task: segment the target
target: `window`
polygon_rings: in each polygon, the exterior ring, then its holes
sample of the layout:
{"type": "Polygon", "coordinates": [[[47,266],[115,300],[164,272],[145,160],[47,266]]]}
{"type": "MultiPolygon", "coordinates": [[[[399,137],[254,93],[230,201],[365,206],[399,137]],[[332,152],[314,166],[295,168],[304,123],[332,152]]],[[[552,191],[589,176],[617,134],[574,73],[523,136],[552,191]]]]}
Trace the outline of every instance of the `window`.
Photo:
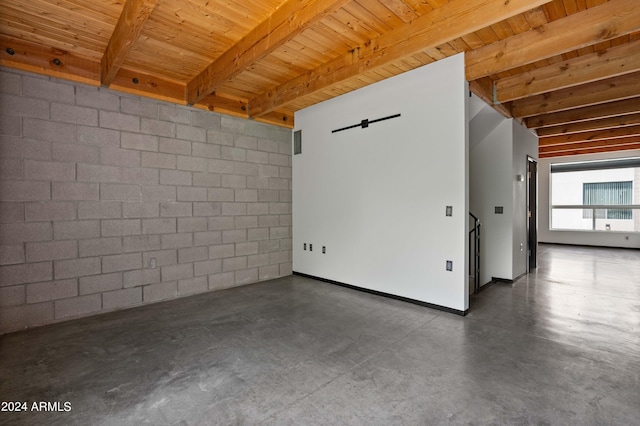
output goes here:
{"type": "Polygon", "coordinates": [[[624,159],[607,160],[573,163],[552,164],[550,177],[551,211],[551,229],[597,231],[640,232],[640,158],[628,158],[624,159]]]}
{"type": "MultiPolygon", "coordinates": [[[[588,183],[583,183],[583,205],[632,205],[633,181],[625,181],[623,182],[610,182],[588,183]]],[[[632,209],[598,209],[596,212],[596,219],[607,219],[632,220],[632,209]]],[[[583,218],[592,219],[594,209],[583,209],[583,218]]]]}

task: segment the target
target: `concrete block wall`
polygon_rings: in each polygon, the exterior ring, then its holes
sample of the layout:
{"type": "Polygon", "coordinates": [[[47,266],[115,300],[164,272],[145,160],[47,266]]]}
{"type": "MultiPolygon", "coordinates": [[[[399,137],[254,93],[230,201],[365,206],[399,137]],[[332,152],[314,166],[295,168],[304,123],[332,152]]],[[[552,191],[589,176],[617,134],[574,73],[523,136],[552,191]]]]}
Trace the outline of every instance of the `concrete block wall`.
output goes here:
{"type": "Polygon", "coordinates": [[[291,274],[291,130],[278,127],[28,73],[0,68],[0,333],[275,278],[291,274]]]}

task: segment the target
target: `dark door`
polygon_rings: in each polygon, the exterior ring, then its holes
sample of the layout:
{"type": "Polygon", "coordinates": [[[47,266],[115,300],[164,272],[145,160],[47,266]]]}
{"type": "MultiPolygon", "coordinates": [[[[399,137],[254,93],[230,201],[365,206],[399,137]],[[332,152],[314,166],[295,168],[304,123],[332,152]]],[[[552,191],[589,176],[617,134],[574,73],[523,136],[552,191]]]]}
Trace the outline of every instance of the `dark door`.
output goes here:
{"type": "Polygon", "coordinates": [[[537,267],[537,162],[532,158],[528,157],[527,190],[527,211],[528,219],[527,223],[528,231],[528,271],[531,272],[537,267]]]}

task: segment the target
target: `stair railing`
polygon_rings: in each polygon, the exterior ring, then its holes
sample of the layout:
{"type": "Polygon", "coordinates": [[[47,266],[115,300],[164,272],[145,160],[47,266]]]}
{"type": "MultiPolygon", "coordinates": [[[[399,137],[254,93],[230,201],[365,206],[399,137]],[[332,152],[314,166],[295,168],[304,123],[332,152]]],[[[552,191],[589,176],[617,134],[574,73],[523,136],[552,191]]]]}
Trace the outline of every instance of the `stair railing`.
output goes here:
{"type": "Polygon", "coordinates": [[[478,293],[480,286],[480,235],[481,223],[478,217],[473,214],[474,213],[469,212],[470,217],[472,218],[474,223],[472,228],[469,232],[469,273],[473,273],[474,294],[478,293]]]}

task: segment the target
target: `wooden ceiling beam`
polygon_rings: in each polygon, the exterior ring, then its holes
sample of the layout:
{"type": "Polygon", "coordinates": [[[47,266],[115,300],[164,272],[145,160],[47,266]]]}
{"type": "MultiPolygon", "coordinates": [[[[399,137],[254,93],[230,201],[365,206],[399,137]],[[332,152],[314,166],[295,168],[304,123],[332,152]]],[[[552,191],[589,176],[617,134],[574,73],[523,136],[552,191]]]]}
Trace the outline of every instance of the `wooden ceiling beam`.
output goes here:
{"type": "Polygon", "coordinates": [[[546,153],[539,153],[539,158],[549,158],[565,156],[581,155],[585,154],[604,153],[614,152],[626,150],[640,150],[640,143],[629,143],[631,144],[617,145],[605,146],[597,148],[578,148],[568,151],[561,151],[546,153]]]}
{"type": "MultiPolygon", "coordinates": [[[[0,34],[0,65],[95,86],[100,86],[100,62],[76,56],[68,52],[13,38],[0,34]]],[[[159,100],[185,105],[186,85],[182,83],[162,78],[133,69],[122,67],[111,83],[111,89],[159,100]]],[[[219,96],[206,97],[201,103],[194,106],[216,112],[248,118],[247,101],[240,101],[219,96]]],[[[293,115],[288,112],[278,112],[280,125],[293,126],[293,115]],[[282,116],[287,116],[286,124],[282,124],[282,116]]],[[[272,123],[279,121],[271,118],[272,123]]]]}
{"type": "Polygon", "coordinates": [[[179,104],[185,105],[186,85],[183,83],[161,78],[154,74],[149,74],[136,70],[122,67],[113,80],[108,88],[124,92],[179,104]]]}
{"type": "Polygon", "coordinates": [[[96,86],[99,85],[100,68],[98,63],[63,50],[45,46],[0,34],[0,65],[18,69],[56,77],[68,80],[75,81],[96,86]]]}
{"type": "Polygon", "coordinates": [[[137,40],[146,22],[153,11],[158,0],[126,0],[123,9],[103,55],[101,62],[101,84],[108,86],[112,83],[123,64],[129,51],[137,40]]]}
{"type": "Polygon", "coordinates": [[[493,85],[491,79],[487,78],[482,78],[469,82],[469,90],[489,105],[490,105],[497,111],[507,118],[512,118],[511,107],[510,103],[496,104],[493,103],[493,91],[492,93],[493,85]]]}
{"type": "Polygon", "coordinates": [[[539,137],[539,146],[552,146],[572,143],[607,140],[640,136],[640,126],[629,126],[610,129],[599,130],[561,135],[543,137],[539,137]]]}
{"type": "MultiPolygon", "coordinates": [[[[95,60],[79,57],[68,52],[30,42],[15,39],[4,35],[0,35],[0,43],[2,54],[0,58],[0,64],[14,68],[87,84],[97,86],[101,85],[100,76],[101,63],[95,60]],[[8,48],[13,50],[13,56],[7,53],[8,48]]],[[[112,82],[111,88],[120,91],[185,105],[186,86],[182,83],[169,80],[128,68],[122,68],[112,82]]]]}
{"type": "Polygon", "coordinates": [[[294,113],[286,111],[275,111],[268,114],[263,115],[255,118],[255,121],[282,126],[280,127],[293,128],[294,126],[294,113]]]}
{"type": "Polygon", "coordinates": [[[599,52],[577,57],[572,59],[501,79],[494,82],[494,102],[502,103],[548,92],[575,86],[630,73],[640,70],[640,39],[618,46],[612,47],[603,52],[599,52]]]}
{"type": "Polygon", "coordinates": [[[210,94],[218,87],[302,32],[349,2],[351,0],[288,0],[275,11],[275,12],[209,65],[189,82],[187,86],[187,100],[189,104],[193,104],[210,94]]]}
{"type": "Polygon", "coordinates": [[[554,21],[531,30],[477,49],[466,52],[466,74],[469,81],[488,76],[542,60],[640,30],[640,8],[635,0],[611,0],[605,3],[554,21]]]}
{"type": "Polygon", "coordinates": [[[248,119],[248,105],[246,101],[231,99],[212,94],[205,97],[193,106],[215,112],[225,113],[248,119]]]}
{"type": "Polygon", "coordinates": [[[582,142],[551,146],[539,147],[539,156],[547,156],[551,154],[558,156],[559,155],[575,155],[581,153],[606,152],[621,149],[637,149],[640,145],[640,135],[627,138],[620,138],[616,139],[590,142],[582,142]]]}
{"type": "Polygon", "coordinates": [[[640,97],[619,101],[584,107],[573,110],[564,111],[557,113],[545,114],[533,117],[529,117],[525,121],[527,128],[536,129],[573,123],[583,122],[639,113],[640,113],[640,97]]]}
{"type": "Polygon", "coordinates": [[[639,125],[640,125],[640,113],[635,114],[625,115],[602,119],[579,122],[565,124],[563,125],[541,128],[537,130],[538,135],[540,138],[545,137],[563,135],[567,135],[577,133],[602,130],[639,125]]]}
{"type": "Polygon", "coordinates": [[[514,117],[527,117],[573,109],[581,107],[631,98],[640,96],[640,71],[622,76],[573,87],[518,100],[512,102],[512,110],[514,117]]]}
{"type": "MultiPolygon", "coordinates": [[[[198,108],[248,119],[248,102],[244,100],[236,100],[211,94],[205,97],[194,106],[198,108]]],[[[272,124],[288,128],[293,128],[294,124],[294,114],[290,111],[281,110],[275,111],[267,115],[257,118],[256,121],[272,124]]]]}
{"type": "Polygon", "coordinates": [[[386,65],[398,60],[438,46],[546,3],[551,0],[451,0],[442,6],[427,13],[406,24],[365,43],[358,48],[276,87],[250,101],[251,115],[256,116],[267,113],[300,97],[310,95],[334,84],[386,65]]]}

